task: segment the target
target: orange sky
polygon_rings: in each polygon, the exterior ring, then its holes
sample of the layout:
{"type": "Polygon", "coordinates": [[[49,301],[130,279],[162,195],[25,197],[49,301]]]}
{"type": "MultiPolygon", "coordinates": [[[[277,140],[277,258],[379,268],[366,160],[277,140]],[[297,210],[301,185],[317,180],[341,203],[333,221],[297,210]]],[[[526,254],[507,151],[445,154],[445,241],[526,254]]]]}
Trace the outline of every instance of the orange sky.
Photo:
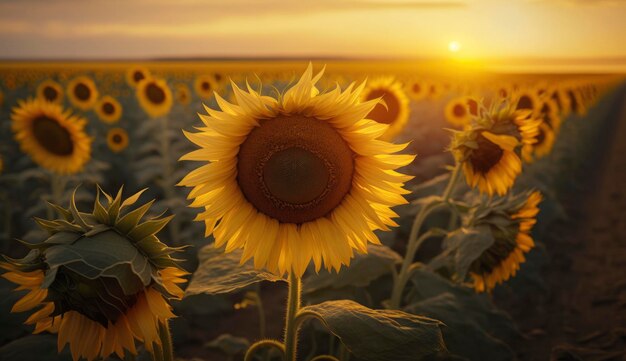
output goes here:
{"type": "Polygon", "coordinates": [[[418,0],[245,0],[211,1],[189,0],[168,1],[164,0],[1,0],[0,7],[0,58],[131,58],[205,56],[210,57],[325,57],[330,56],[392,58],[402,57],[517,58],[523,57],[574,58],[626,58],[626,1],[612,0],[460,0],[440,1],[418,0]],[[454,39],[462,45],[455,55],[448,50],[448,43],[454,39]]]}

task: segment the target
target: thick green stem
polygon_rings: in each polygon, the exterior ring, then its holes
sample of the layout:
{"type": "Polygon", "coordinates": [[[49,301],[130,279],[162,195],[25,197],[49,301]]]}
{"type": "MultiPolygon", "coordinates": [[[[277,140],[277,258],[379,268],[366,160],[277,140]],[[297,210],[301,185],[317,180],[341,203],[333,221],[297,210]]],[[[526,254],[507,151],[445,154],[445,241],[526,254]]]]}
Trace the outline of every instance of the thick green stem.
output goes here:
{"type": "MultiPolygon", "coordinates": [[[[169,133],[168,120],[165,116],[159,119],[161,127],[161,135],[160,139],[161,143],[161,147],[160,151],[161,155],[163,172],[162,175],[162,184],[164,195],[167,200],[173,200],[176,196],[174,190],[173,173],[170,154],[170,146],[169,133]]],[[[174,217],[171,221],[168,226],[171,240],[173,244],[178,245],[179,243],[179,230],[180,226],[178,217],[174,217]]]]}
{"type": "Polygon", "coordinates": [[[164,361],[174,361],[173,344],[169,326],[167,319],[165,322],[159,322],[159,336],[161,341],[162,355],[164,361]]]}
{"type": "Polygon", "coordinates": [[[461,169],[460,163],[457,163],[454,168],[450,177],[447,185],[442,196],[441,203],[434,204],[427,204],[422,207],[415,218],[409,236],[407,248],[400,271],[394,283],[391,298],[390,306],[394,309],[399,309],[402,301],[402,295],[410,274],[410,269],[417,251],[423,242],[427,237],[420,236],[421,227],[427,216],[439,205],[447,203],[453,191],[461,169]]]}
{"type": "Polygon", "coordinates": [[[285,327],[284,341],[286,361],[295,361],[296,357],[298,338],[298,323],[294,322],[300,308],[301,283],[301,279],[292,272],[289,275],[289,286],[285,327]]]}

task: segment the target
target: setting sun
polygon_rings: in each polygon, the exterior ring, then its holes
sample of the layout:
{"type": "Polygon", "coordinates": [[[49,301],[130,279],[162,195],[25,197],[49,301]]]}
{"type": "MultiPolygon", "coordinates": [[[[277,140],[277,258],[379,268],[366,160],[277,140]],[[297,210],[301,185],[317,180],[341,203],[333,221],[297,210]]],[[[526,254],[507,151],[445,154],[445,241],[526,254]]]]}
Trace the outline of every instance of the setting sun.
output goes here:
{"type": "Polygon", "coordinates": [[[448,47],[449,51],[454,53],[458,52],[461,48],[461,46],[459,42],[457,41],[451,41],[448,45],[448,47]]]}

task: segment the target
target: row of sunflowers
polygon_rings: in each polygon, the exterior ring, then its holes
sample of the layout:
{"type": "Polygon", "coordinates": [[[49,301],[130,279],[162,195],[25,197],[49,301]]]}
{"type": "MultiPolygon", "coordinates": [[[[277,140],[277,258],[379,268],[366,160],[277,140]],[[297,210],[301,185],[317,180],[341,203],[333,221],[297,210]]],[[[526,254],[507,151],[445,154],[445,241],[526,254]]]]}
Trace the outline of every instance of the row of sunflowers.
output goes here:
{"type": "Polygon", "coordinates": [[[237,295],[231,309],[259,309],[257,341],[224,334],[205,344],[234,360],[393,360],[452,359],[455,355],[472,359],[509,359],[512,351],[503,340],[517,332],[513,322],[489,300],[494,290],[516,276],[537,244],[533,232],[542,199],[553,197],[549,186],[516,181],[550,155],[562,132],[571,138],[585,136],[580,120],[590,109],[609,98],[621,79],[608,76],[531,79],[463,80],[378,72],[366,82],[362,73],[306,69],[300,77],[288,71],[213,71],[205,75],[185,71],[184,64],[173,74],[145,66],[83,70],[3,69],[0,73],[0,116],[4,117],[1,148],[3,278],[19,287],[9,296],[11,313],[26,314],[23,324],[5,333],[3,354],[26,352],[36,340],[23,332],[55,335],[54,353],[77,360],[126,359],[174,360],[176,335],[186,335],[194,320],[176,327],[178,313],[193,320],[192,299],[201,297],[205,309],[237,295]],[[285,318],[282,340],[267,338],[262,283],[287,283],[285,314],[271,314],[272,320],[285,318]],[[140,203],[143,193],[155,200],[140,203]]]}

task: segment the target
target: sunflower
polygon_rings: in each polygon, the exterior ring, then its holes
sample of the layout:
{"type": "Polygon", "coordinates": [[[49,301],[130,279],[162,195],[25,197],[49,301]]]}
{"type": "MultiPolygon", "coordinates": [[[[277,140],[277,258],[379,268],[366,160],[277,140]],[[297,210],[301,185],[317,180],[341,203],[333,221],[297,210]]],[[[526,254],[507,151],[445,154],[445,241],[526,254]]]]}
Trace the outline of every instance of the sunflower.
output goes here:
{"type": "Polygon", "coordinates": [[[63,99],[63,90],[60,84],[52,80],[48,79],[39,84],[37,91],[37,97],[45,100],[49,102],[57,103],[61,103],[63,99]]]}
{"type": "Polygon", "coordinates": [[[122,107],[120,103],[114,98],[108,95],[102,97],[95,106],[95,110],[97,114],[102,121],[106,123],[111,124],[118,122],[122,114],[122,107]]]}
{"type": "Polygon", "coordinates": [[[186,84],[177,84],[175,88],[175,97],[178,102],[183,105],[187,105],[190,104],[191,100],[191,95],[189,89],[186,84]]]}
{"type": "Polygon", "coordinates": [[[31,250],[23,259],[6,258],[8,262],[0,262],[0,267],[6,271],[2,277],[20,286],[16,290],[28,290],[27,294],[14,304],[12,312],[33,311],[25,323],[34,326],[34,334],[46,331],[58,334],[59,353],[68,343],[74,361],[84,358],[89,361],[106,358],[114,353],[122,359],[129,354],[137,354],[136,341],[143,342],[146,349],[152,353],[160,346],[159,328],[165,326],[170,318],[175,317],[167,300],[171,298],[180,299],[184,293],[177,284],[185,282],[182,276],[186,275],[169,255],[178,250],[161,243],[155,234],[172,218],[151,218],[139,224],[152,202],[132,210],[127,210],[138,200],[140,192],[122,202],[120,189],[115,199],[99,189],[92,214],[79,212],[72,195],[69,210],[57,205],[51,205],[61,218],[54,220],[35,219],[50,236],[39,244],[28,245],[31,250]],[[109,201],[104,206],[100,200],[101,194],[109,201]]]}
{"type": "Polygon", "coordinates": [[[361,94],[361,100],[366,101],[382,99],[382,102],[378,103],[367,116],[367,118],[382,124],[389,124],[387,132],[382,137],[382,139],[389,140],[401,132],[408,120],[409,114],[409,101],[404,91],[400,82],[391,77],[383,77],[374,80],[367,85],[361,94]]]}
{"type": "Polygon", "coordinates": [[[147,114],[154,118],[168,114],[173,104],[172,93],[165,80],[156,78],[148,78],[140,81],[135,92],[140,104],[147,114]]]}
{"type": "Polygon", "coordinates": [[[120,128],[113,128],[108,131],[107,136],[107,144],[110,150],[117,153],[123,150],[128,146],[129,142],[129,138],[127,133],[124,129],[120,128]]]}
{"type": "Polygon", "coordinates": [[[542,104],[540,111],[541,118],[542,118],[544,123],[548,124],[552,130],[557,134],[560,128],[562,121],[559,115],[558,107],[556,103],[553,99],[548,97],[543,99],[542,104]]]}
{"type": "Polygon", "coordinates": [[[512,93],[512,92],[511,88],[507,85],[503,85],[496,88],[495,93],[497,101],[501,101],[508,100],[512,93]]]}
{"type": "Polygon", "coordinates": [[[579,115],[585,115],[587,111],[585,104],[583,100],[580,91],[577,89],[571,88],[566,90],[566,94],[569,100],[571,111],[579,115]]]}
{"type": "Polygon", "coordinates": [[[539,132],[536,138],[536,142],[532,144],[525,145],[522,149],[522,153],[523,159],[527,162],[532,162],[533,160],[541,158],[550,153],[553,147],[555,140],[555,132],[546,122],[542,122],[539,126],[539,132]]]}
{"type": "Polygon", "coordinates": [[[454,133],[452,149],[457,162],[461,163],[468,185],[478,188],[482,192],[492,195],[496,193],[502,195],[508,191],[521,171],[521,160],[518,154],[518,148],[535,142],[541,120],[531,117],[531,112],[527,110],[517,110],[506,102],[495,104],[487,111],[481,111],[474,124],[468,129],[454,133]]]}
{"type": "Polygon", "coordinates": [[[88,110],[94,106],[99,96],[98,91],[93,80],[85,76],[80,76],[71,80],[67,87],[67,93],[69,98],[73,105],[83,110],[88,110]]]}
{"type": "Polygon", "coordinates": [[[564,91],[560,87],[556,87],[546,92],[551,100],[553,100],[557,107],[556,109],[558,114],[563,118],[569,114],[571,110],[570,105],[570,101],[568,97],[564,91]]]}
{"type": "Polygon", "coordinates": [[[473,226],[485,232],[489,232],[493,238],[493,244],[471,263],[469,270],[475,292],[490,292],[497,284],[501,284],[514,276],[519,269],[521,263],[525,262],[524,254],[529,252],[535,245],[530,232],[536,221],[536,217],[539,211],[538,206],[542,199],[541,193],[534,191],[491,202],[478,213],[478,217],[472,221],[473,226]]]}
{"type": "Polygon", "coordinates": [[[12,119],[12,129],[22,151],[30,155],[37,164],[59,174],[72,174],[80,171],[90,158],[91,150],[91,138],[83,131],[87,120],[73,115],[68,111],[64,111],[60,105],[39,99],[20,101],[17,107],[13,108],[12,119]]]}
{"type": "Polygon", "coordinates": [[[479,112],[479,101],[472,97],[464,96],[455,98],[449,101],[444,110],[445,117],[448,122],[458,127],[463,127],[469,124],[472,118],[478,116],[479,112]]]}
{"type": "Polygon", "coordinates": [[[232,104],[215,94],[221,112],[205,107],[209,116],[200,116],[205,126],[197,133],[185,133],[188,139],[200,147],[180,159],[209,162],[188,174],[179,184],[193,188],[188,198],[195,198],[190,206],[205,208],[196,219],[205,222],[207,236],[213,233],[216,247],[225,246],[225,252],[243,248],[242,263],[253,257],[256,268],[264,267],[279,274],[292,273],[300,277],[312,259],[317,272],[323,264],[328,269],[349,265],[354,249],[365,253],[367,242],[380,243],[373,231],[377,229],[386,230],[397,224],[391,219],[397,216],[390,208],[405,203],[403,183],[413,178],[394,171],[412,162],[415,156],[394,154],[408,145],[395,145],[378,139],[390,127],[364,118],[379,103],[379,98],[362,102],[358,99],[365,85],[350,84],[344,91],[338,86],[327,93],[320,93],[315,86],[323,72],[313,76],[310,64],[303,76],[278,99],[259,94],[250,87],[245,91],[234,85],[233,90],[237,104],[232,104]]]}
{"type": "Polygon", "coordinates": [[[427,98],[431,100],[435,100],[439,98],[443,93],[443,88],[440,84],[433,82],[432,82],[427,85],[426,94],[427,98]]]}
{"type": "Polygon", "coordinates": [[[217,90],[217,83],[212,76],[208,75],[200,75],[195,79],[194,84],[194,88],[196,93],[200,98],[205,99],[209,99],[213,94],[213,92],[217,90]]]}
{"type": "Polygon", "coordinates": [[[541,101],[537,95],[536,91],[530,89],[526,89],[517,91],[513,96],[515,103],[515,108],[519,110],[530,110],[533,115],[537,115],[539,111],[541,105],[541,101]]]}
{"type": "Polygon", "coordinates": [[[136,66],[129,68],[126,72],[126,81],[131,87],[135,87],[143,80],[151,77],[150,71],[144,67],[136,66]]]}
{"type": "Polygon", "coordinates": [[[409,97],[416,101],[424,99],[427,95],[427,86],[425,83],[418,80],[414,80],[407,83],[406,90],[409,97]]]}

